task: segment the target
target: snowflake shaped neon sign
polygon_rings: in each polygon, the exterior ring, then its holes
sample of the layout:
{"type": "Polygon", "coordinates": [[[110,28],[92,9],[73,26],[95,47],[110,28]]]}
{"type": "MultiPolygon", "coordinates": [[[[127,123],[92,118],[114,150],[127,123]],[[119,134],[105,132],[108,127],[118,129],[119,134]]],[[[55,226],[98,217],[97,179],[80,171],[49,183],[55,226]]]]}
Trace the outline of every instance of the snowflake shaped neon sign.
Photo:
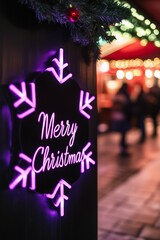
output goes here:
{"type": "Polygon", "coordinates": [[[8,187],[12,190],[19,185],[24,188],[28,187],[39,192],[45,193],[46,197],[53,200],[53,203],[56,208],[59,207],[61,216],[64,216],[64,201],[69,199],[65,192],[66,189],[71,189],[71,184],[77,180],[80,174],[90,169],[90,166],[95,164],[95,160],[92,157],[91,144],[84,135],[88,126],[88,120],[90,119],[90,115],[89,111],[92,110],[92,103],[96,97],[90,96],[89,92],[85,92],[75,85],[75,81],[71,81],[73,77],[71,73],[64,75],[64,69],[69,65],[64,62],[64,53],[62,48],[59,49],[59,58],[52,58],[53,66],[45,69],[40,79],[36,79],[36,83],[30,83],[22,82],[18,84],[12,84],[8,86],[12,97],[13,106],[16,111],[16,116],[21,122],[21,140],[22,149],[20,149],[18,164],[14,165],[15,175],[8,187]],[[47,88],[47,96],[44,98],[39,97],[44,93],[47,88]],[[64,101],[57,102],[55,101],[60,97],[64,98],[64,101]],[[72,94],[68,95],[67,88],[71,88],[72,94]],[[32,138],[28,137],[29,133],[28,128],[31,130],[32,138]],[[48,99],[53,100],[52,104],[48,104],[48,99]],[[30,142],[33,137],[33,146],[30,142]],[[75,171],[75,176],[71,176],[75,171]],[[47,182],[48,187],[47,189],[45,183],[46,183],[47,182]],[[45,187],[41,187],[42,183],[45,187]],[[72,107],[69,106],[73,103],[72,107]]]}

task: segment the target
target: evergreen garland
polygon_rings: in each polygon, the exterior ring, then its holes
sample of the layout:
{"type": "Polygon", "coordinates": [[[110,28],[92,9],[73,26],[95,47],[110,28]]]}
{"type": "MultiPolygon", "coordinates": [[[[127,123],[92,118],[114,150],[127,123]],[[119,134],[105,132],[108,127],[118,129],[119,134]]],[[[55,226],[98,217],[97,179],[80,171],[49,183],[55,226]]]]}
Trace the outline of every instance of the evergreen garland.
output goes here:
{"type": "Polygon", "coordinates": [[[120,22],[124,19],[130,18],[131,13],[129,8],[125,6],[125,3],[114,0],[69,0],[71,1],[63,0],[19,0],[20,3],[26,5],[34,11],[39,22],[46,21],[49,23],[57,23],[63,25],[69,29],[71,37],[73,41],[78,43],[83,46],[88,46],[94,53],[97,60],[100,54],[99,40],[100,38],[108,43],[112,42],[115,38],[110,30],[110,26],[120,22]],[[77,10],[79,14],[76,21],[70,21],[67,15],[68,10],[72,8],[77,10]]]}

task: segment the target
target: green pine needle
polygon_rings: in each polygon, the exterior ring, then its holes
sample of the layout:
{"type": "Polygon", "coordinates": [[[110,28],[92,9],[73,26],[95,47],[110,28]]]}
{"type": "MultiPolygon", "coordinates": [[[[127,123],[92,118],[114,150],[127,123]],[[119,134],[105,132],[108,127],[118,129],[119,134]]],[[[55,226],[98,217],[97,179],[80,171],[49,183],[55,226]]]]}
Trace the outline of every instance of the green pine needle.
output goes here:
{"type": "Polygon", "coordinates": [[[71,38],[72,38],[73,42],[76,42],[83,46],[89,46],[91,50],[95,52],[95,58],[98,59],[100,54],[99,43],[98,43],[100,38],[108,43],[112,42],[115,38],[112,33],[109,27],[117,23],[119,23],[124,19],[129,18],[131,14],[130,9],[126,7],[123,3],[121,3],[116,0],[78,0],[80,1],[74,0],[69,1],[63,0],[55,1],[57,0],[19,0],[20,3],[26,5],[34,11],[37,18],[39,22],[46,21],[49,23],[56,23],[63,25],[69,29],[71,38]],[[70,6],[79,10],[80,16],[78,20],[74,22],[70,21],[67,16],[67,12],[70,6]]]}

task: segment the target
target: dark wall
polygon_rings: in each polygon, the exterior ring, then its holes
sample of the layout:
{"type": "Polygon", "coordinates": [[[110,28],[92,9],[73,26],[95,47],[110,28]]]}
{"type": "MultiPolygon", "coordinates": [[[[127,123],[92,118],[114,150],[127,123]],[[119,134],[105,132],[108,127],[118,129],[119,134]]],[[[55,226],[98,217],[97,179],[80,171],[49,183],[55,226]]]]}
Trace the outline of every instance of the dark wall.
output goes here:
{"type": "MultiPolygon", "coordinates": [[[[83,89],[88,91],[92,94],[96,96],[95,61],[88,62],[87,49],[80,46],[72,42],[67,30],[61,27],[45,23],[41,24],[36,21],[34,14],[30,10],[14,1],[6,1],[0,2],[0,72],[1,94],[0,99],[1,103],[0,128],[0,215],[1,228],[0,235],[4,234],[4,239],[43,240],[97,240],[97,165],[95,165],[88,171],[81,176],[71,189],[68,202],[66,200],[65,215],[61,217],[53,211],[52,215],[48,209],[48,203],[43,195],[34,193],[25,189],[15,189],[12,191],[7,188],[10,162],[10,133],[11,127],[8,118],[9,110],[3,97],[3,86],[12,82],[22,81],[34,77],[39,70],[44,68],[46,59],[50,56],[46,55],[56,49],[62,47],[64,48],[66,61],[68,61],[70,69],[73,74],[74,78],[83,89]]],[[[96,124],[97,126],[96,105],[95,100],[90,125],[90,137],[92,142],[93,158],[97,160],[96,124]]]]}

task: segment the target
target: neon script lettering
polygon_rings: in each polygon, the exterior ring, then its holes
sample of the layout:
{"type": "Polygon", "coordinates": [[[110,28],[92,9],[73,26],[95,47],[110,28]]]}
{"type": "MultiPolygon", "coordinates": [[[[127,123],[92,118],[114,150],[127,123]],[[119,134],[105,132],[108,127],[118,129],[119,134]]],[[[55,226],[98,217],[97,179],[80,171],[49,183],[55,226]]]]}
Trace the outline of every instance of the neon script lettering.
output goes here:
{"type": "Polygon", "coordinates": [[[63,120],[59,123],[61,124],[55,124],[55,113],[53,112],[49,120],[49,115],[43,112],[42,112],[39,114],[38,121],[39,123],[41,120],[42,119],[41,139],[42,141],[44,138],[46,139],[50,138],[49,139],[61,137],[70,136],[69,145],[70,147],[73,146],[75,139],[75,137],[78,127],[77,123],[70,123],[69,120],[66,120],[65,124],[63,120]]]}
{"type": "Polygon", "coordinates": [[[65,167],[72,164],[80,163],[80,162],[84,161],[85,157],[84,153],[83,152],[79,152],[70,154],[68,151],[68,146],[66,146],[66,149],[64,153],[60,153],[60,151],[57,152],[57,156],[56,157],[54,153],[50,153],[50,148],[49,146],[45,147],[41,146],[37,148],[33,157],[32,164],[32,170],[36,173],[53,170],[53,169],[58,168],[65,167]],[[40,154],[41,160],[41,165],[38,170],[35,166],[37,165],[36,162],[36,157],[39,156],[40,154]]]}

